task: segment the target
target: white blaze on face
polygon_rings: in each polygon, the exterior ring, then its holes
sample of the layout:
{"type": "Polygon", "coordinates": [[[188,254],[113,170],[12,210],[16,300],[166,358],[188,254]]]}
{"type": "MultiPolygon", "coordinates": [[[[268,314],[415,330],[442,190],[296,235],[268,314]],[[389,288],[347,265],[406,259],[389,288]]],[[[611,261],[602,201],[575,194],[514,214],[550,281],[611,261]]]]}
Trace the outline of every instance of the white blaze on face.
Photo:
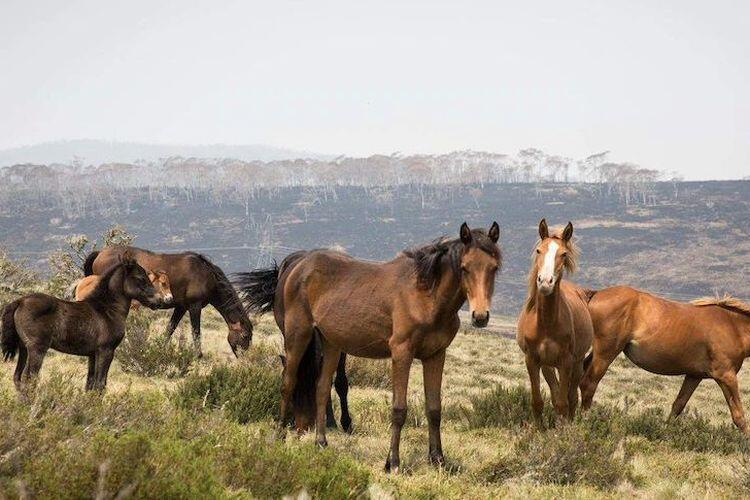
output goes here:
{"type": "Polygon", "coordinates": [[[548,246],[544,259],[542,267],[539,273],[539,277],[542,283],[548,283],[552,277],[554,278],[556,254],[559,248],[559,244],[555,242],[551,242],[548,246]]]}

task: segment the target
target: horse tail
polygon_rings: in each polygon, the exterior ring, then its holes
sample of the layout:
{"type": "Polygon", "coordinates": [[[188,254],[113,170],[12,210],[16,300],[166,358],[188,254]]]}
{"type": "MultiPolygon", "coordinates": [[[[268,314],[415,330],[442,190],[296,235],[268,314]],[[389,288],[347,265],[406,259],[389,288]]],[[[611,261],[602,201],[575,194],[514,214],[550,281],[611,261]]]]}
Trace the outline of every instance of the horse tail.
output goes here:
{"type": "Polygon", "coordinates": [[[90,252],[86,258],[83,264],[83,268],[84,276],[88,276],[94,274],[93,269],[93,265],[100,252],[96,250],[90,252]]]}
{"type": "Polygon", "coordinates": [[[308,253],[304,251],[299,251],[286,256],[279,265],[274,261],[272,265],[267,268],[256,269],[249,272],[236,274],[235,284],[239,287],[241,297],[248,312],[258,314],[272,312],[274,308],[275,295],[282,275],[308,253]]]}
{"type": "Polygon", "coordinates": [[[297,378],[294,391],[292,395],[292,402],[295,416],[305,416],[306,423],[296,421],[298,429],[302,426],[306,427],[314,425],[316,416],[317,405],[316,404],[316,394],[317,382],[321,371],[322,353],[321,338],[317,329],[315,327],[313,337],[309,342],[298,367],[297,378]]]}
{"type": "Polygon", "coordinates": [[[18,350],[20,339],[16,328],[14,315],[21,303],[20,299],[12,302],[5,307],[2,313],[2,328],[0,331],[0,347],[5,361],[11,360],[16,354],[18,350]]]}

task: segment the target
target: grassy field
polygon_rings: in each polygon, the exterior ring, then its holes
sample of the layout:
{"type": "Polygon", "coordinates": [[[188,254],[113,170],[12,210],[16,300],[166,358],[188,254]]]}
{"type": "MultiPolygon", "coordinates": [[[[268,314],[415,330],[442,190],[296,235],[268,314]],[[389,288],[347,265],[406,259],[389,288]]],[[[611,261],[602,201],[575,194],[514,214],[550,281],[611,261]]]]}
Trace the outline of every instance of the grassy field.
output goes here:
{"type": "MultiPolygon", "coordinates": [[[[514,338],[513,318],[501,318],[484,330],[462,329],[448,352],[443,387],[443,444],[449,466],[440,471],[427,464],[427,429],[424,415],[421,367],[415,362],[409,388],[409,413],[402,444],[402,475],[389,475],[382,472],[389,439],[390,397],[387,362],[352,360],[350,397],[355,433],[329,432],[329,449],[316,449],[312,434],[276,441],[272,435],[280,371],[281,337],[269,317],[259,319],[252,351],[239,360],[232,359],[220,318],[213,310],[204,316],[204,360],[178,359],[169,371],[152,365],[186,355],[177,339],[169,352],[160,343],[153,358],[132,360],[152,347],[166,321],[166,314],[149,312],[141,325],[153,332],[151,337],[131,331],[124,351],[110,371],[108,392],[102,397],[83,393],[85,361],[57,353],[46,358],[38,391],[21,402],[11,382],[13,363],[0,364],[0,497],[112,498],[137,497],[278,497],[306,492],[313,497],[350,497],[485,498],[501,496],[559,498],[660,497],[738,497],[750,495],[750,442],[733,427],[720,390],[711,380],[702,382],[681,419],[666,424],[665,417],[682,379],[654,376],[639,369],[623,358],[618,359],[600,385],[594,412],[574,423],[540,431],[530,425],[526,371],[514,338]]],[[[745,400],[750,400],[750,379],[742,375],[740,382],[745,400]]],[[[187,335],[186,325],[177,333],[187,335]]]]}

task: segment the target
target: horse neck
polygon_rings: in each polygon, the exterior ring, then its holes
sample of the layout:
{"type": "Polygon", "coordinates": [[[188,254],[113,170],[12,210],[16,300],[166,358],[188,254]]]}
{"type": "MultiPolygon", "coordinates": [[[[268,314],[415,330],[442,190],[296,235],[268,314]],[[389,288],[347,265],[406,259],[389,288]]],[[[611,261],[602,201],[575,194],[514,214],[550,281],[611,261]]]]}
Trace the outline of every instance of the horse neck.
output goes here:
{"type": "Polygon", "coordinates": [[[545,296],[536,290],[535,304],[537,317],[537,324],[543,327],[552,327],[556,322],[560,312],[562,300],[562,293],[560,289],[561,285],[561,277],[557,282],[551,294],[545,296]]]}
{"type": "Polygon", "coordinates": [[[217,284],[216,299],[212,304],[222,317],[227,324],[240,322],[246,327],[245,322],[250,322],[244,310],[239,299],[235,294],[223,288],[228,285],[217,284]]]}
{"type": "Polygon", "coordinates": [[[462,287],[459,277],[450,263],[442,263],[441,277],[439,282],[436,286],[433,294],[433,298],[436,314],[456,315],[467,299],[466,295],[462,287]]]}
{"type": "Polygon", "coordinates": [[[99,297],[96,303],[106,316],[112,319],[119,319],[124,320],[128,313],[131,305],[131,300],[125,296],[123,290],[124,276],[125,272],[122,266],[115,270],[109,278],[106,284],[101,284],[107,288],[99,297]]]}

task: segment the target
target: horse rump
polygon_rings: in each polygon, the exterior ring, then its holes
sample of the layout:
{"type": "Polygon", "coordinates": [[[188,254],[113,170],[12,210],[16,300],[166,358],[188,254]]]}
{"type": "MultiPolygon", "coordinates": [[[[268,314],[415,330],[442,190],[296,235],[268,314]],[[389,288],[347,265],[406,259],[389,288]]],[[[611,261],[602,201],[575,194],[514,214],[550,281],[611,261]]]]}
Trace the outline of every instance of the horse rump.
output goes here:
{"type": "Polygon", "coordinates": [[[21,302],[20,299],[7,305],[2,312],[2,328],[0,331],[0,348],[2,351],[4,361],[8,361],[14,358],[18,350],[20,338],[16,329],[14,314],[21,302]]]}
{"type": "Polygon", "coordinates": [[[93,274],[93,265],[100,252],[95,250],[90,252],[86,258],[83,264],[83,268],[84,276],[89,276],[93,274]]]}
{"type": "Polygon", "coordinates": [[[279,267],[274,260],[272,267],[257,269],[243,273],[237,273],[235,283],[239,289],[241,298],[246,310],[251,313],[259,314],[273,311],[274,301],[279,275],[279,267]]]}

